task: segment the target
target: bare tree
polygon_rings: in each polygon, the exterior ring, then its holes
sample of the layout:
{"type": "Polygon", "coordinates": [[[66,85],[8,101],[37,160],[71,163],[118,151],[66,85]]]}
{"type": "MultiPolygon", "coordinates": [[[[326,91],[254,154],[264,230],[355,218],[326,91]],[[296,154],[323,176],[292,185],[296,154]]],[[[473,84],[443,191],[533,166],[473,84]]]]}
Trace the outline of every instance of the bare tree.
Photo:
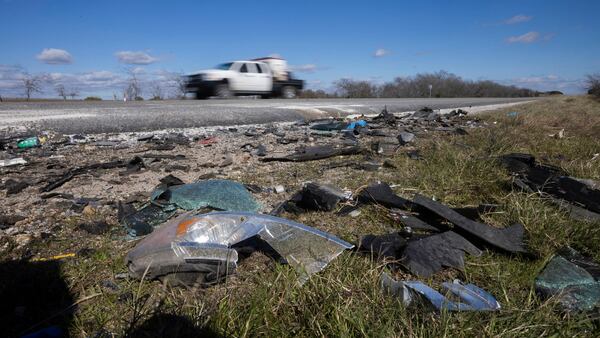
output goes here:
{"type": "Polygon", "coordinates": [[[180,73],[174,72],[176,73],[171,73],[171,75],[169,79],[170,85],[173,89],[173,93],[175,97],[181,99],[185,98],[186,90],[186,78],[180,73]]]}
{"type": "Polygon", "coordinates": [[[159,82],[155,81],[151,84],[150,91],[151,89],[152,100],[162,100],[163,98],[163,91],[162,87],[159,82]]]}
{"type": "Polygon", "coordinates": [[[64,101],[66,101],[68,94],[67,96],[67,91],[64,86],[63,84],[59,84],[55,86],[55,89],[59,97],[62,97],[64,101]]]}
{"type": "Polygon", "coordinates": [[[340,79],[334,83],[335,86],[340,95],[340,96],[348,98],[370,98],[378,96],[378,90],[377,86],[368,81],[359,81],[348,79],[340,79]]]}
{"type": "Polygon", "coordinates": [[[142,90],[140,82],[135,68],[126,68],[125,71],[129,77],[124,91],[124,94],[127,99],[134,100],[141,98],[142,90]]]}
{"type": "Polygon", "coordinates": [[[29,101],[33,93],[40,93],[42,92],[41,87],[42,78],[39,76],[31,76],[27,74],[22,79],[26,97],[27,97],[27,101],[29,101]]]}
{"type": "Polygon", "coordinates": [[[79,92],[75,89],[71,89],[71,90],[68,95],[73,101],[75,98],[75,97],[79,96],[79,92]]]}

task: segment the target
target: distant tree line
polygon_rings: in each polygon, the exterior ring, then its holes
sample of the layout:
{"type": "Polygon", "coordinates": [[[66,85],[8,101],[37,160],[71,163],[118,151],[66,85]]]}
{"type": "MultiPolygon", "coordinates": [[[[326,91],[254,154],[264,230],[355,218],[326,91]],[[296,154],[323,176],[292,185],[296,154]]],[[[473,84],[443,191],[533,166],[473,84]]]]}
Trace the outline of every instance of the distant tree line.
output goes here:
{"type": "Polygon", "coordinates": [[[430,97],[437,98],[468,97],[529,97],[538,96],[542,94],[534,90],[504,85],[488,80],[473,81],[464,79],[454,74],[444,71],[420,74],[410,77],[397,77],[393,81],[380,84],[376,84],[369,81],[346,79],[339,80],[334,83],[335,93],[326,93],[321,90],[305,90],[301,96],[307,98],[316,97],[327,97],[368,98],[425,98],[430,97]]]}
{"type": "Polygon", "coordinates": [[[589,96],[590,95],[592,95],[598,98],[600,98],[600,73],[595,73],[597,74],[593,74],[587,75],[587,80],[586,82],[589,96]]]}

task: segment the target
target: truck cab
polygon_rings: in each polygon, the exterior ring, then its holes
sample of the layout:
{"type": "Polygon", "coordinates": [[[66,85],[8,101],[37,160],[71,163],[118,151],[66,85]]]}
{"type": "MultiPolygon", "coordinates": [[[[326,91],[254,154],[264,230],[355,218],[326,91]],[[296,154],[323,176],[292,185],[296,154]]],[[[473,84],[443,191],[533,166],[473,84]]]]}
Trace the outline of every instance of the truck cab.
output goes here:
{"type": "Polygon", "coordinates": [[[281,96],[287,98],[292,98],[296,96],[297,92],[303,88],[303,80],[292,79],[287,71],[287,66],[284,62],[274,62],[275,67],[271,67],[266,58],[246,61],[234,61],[221,64],[212,69],[204,70],[186,77],[186,91],[195,93],[197,98],[204,99],[210,96],[216,96],[220,98],[228,98],[234,95],[258,95],[265,98],[275,96],[281,96]]]}

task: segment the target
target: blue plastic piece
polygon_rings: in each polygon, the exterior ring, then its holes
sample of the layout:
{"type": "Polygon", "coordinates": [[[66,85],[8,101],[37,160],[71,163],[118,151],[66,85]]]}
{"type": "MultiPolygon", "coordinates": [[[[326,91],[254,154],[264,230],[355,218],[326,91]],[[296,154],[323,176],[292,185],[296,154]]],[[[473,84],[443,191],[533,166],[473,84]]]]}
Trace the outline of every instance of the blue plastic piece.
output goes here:
{"type": "Polygon", "coordinates": [[[349,123],[347,127],[346,126],[346,130],[353,130],[357,128],[358,127],[365,127],[367,126],[367,122],[364,120],[359,120],[357,121],[356,121],[349,123]]]}
{"type": "Polygon", "coordinates": [[[382,287],[389,293],[396,297],[400,297],[405,305],[409,305],[415,301],[415,299],[420,298],[426,301],[439,311],[493,311],[498,310],[502,307],[492,295],[480,288],[472,284],[463,285],[460,281],[448,282],[442,284],[442,289],[451,294],[457,299],[454,301],[449,299],[445,296],[420,281],[395,281],[385,273],[381,279],[382,287]]]}

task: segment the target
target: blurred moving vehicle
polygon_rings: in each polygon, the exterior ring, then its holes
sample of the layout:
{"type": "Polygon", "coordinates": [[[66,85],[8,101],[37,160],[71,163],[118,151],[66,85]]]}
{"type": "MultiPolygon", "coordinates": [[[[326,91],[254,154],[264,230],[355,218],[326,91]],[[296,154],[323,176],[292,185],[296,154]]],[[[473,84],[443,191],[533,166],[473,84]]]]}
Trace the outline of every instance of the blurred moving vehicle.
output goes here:
{"type": "Polygon", "coordinates": [[[197,99],[205,99],[211,96],[216,96],[220,98],[228,98],[237,95],[258,95],[264,98],[276,97],[293,98],[304,88],[304,81],[293,78],[285,60],[277,57],[267,57],[244,61],[236,61],[221,64],[214,69],[205,70],[186,76],[186,92],[195,94],[197,99]]]}

